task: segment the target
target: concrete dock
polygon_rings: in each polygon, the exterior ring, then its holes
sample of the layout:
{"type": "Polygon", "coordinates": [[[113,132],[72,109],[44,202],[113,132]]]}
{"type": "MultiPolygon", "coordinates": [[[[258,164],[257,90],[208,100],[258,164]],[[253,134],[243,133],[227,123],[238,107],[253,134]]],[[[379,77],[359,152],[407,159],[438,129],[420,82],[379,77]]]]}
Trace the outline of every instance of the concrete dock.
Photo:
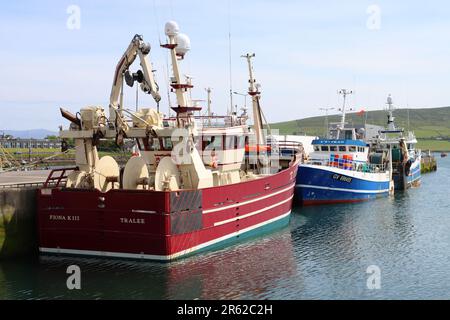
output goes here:
{"type": "Polygon", "coordinates": [[[20,184],[37,184],[45,182],[51,170],[34,170],[32,171],[22,171],[0,172],[0,187],[4,187],[9,185],[20,184]]]}
{"type": "Polygon", "coordinates": [[[29,257],[37,254],[36,210],[36,191],[46,180],[51,170],[38,170],[36,171],[22,171],[0,172],[0,259],[7,259],[15,257],[29,257]]]}
{"type": "Polygon", "coordinates": [[[421,173],[423,174],[431,172],[437,171],[437,164],[435,156],[429,151],[427,151],[429,152],[422,156],[421,163],[421,173]]]}

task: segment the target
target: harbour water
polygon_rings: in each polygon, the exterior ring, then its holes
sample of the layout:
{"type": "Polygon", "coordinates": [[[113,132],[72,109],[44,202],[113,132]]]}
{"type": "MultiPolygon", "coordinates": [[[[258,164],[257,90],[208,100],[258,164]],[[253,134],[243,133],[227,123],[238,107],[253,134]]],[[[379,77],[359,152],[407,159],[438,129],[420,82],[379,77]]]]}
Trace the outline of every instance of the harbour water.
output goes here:
{"type": "Polygon", "coordinates": [[[385,198],[359,204],[295,208],[291,220],[290,226],[261,238],[253,239],[232,247],[193,256],[170,264],[160,263],[93,258],[47,257],[32,260],[0,262],[0,299],[450,299],[450,193],[447,185],[450,180],[450,158],[438,158],[438,171],[422,176],[422,186],[403,193],[397,192],[394,198],[385,198]],[[67,290],[67,266],[76,264],[81,268],[81,290],[67,290]],[[366,272],[369,266],[377,266],[380,271],[380,289],[369,289],[366,282],[371,275],[366,272]]]}

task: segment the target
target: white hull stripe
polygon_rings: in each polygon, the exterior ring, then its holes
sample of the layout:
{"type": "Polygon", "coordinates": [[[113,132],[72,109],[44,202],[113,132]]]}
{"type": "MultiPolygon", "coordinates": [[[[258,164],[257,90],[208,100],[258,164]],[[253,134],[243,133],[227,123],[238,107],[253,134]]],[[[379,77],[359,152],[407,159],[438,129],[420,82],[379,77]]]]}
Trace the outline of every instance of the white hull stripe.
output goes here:
{"type": "Polygon", "coordinates": [[[340,191],[346,192],[361,193],[382,193],[389,192],[389,189],[373,190],[359,190],[355,189],[335,188],[329,187],[317,186],[301,184],[297,184],[296,187],[310,188],[317,189],[325,190],[340,191]]]}
{"type": "Polygon", "coordinates": [[[289,190],[294,186],[290,184],[290,186],[286,188],[276,192],[254,199],[230,205],[212,209],[204,210],[203,213],[205,214],[224,210],[236,207],[245,205],[262,200],[276,195],[280,194],[289,190]]]}
{"type": "Polygon", "coordinates": [[[241,230],[201,244],[191,248],[169,255],[157,255],[137,254],[127,253],[109,252],[85,250],[80,250],[56,248],[52,248],[40,247],[38,251],[45,253],[58,253],[80,255],[84,255],[108,257],[139,259],[153,260],[168,261],[199,250],[236,236],[282,219],[290,215],[291,211],[284,214],[271,219],[241,230]]]}
{"type": "Polygon", "coordinates": [[[214,223],[214,226],[217,226],[225,224],[231,222],[246,218],[260,213],[274,208],[283,204],[291,200],[294,196],[292,195],[291,197],[268,207],[255,211],[249,213],[241,216],[239,216],[229,219],[214,223]]]}

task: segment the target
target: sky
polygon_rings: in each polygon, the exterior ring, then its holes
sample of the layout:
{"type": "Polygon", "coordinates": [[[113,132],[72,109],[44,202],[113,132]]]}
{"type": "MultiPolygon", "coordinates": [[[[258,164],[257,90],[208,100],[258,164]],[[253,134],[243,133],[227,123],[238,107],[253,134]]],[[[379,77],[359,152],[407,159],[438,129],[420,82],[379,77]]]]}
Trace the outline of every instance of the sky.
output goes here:
{"type": "MultiPolygon", "coordinates": [[[[384,107],[387,95],[391,93],[397,108],[422,108],[450,106],[450,3],[446,1],[377,1],[355,0],[338,1],[200,0],[183,1],[179,0],[104,0],[38,1],[2,1],[0,12],[0,129],[21,130],[40,128],[56,131],[59,125],[68,123],[59,115],[59,106],[76,112],[84,106],[101,105],[107,110],[115,66],[134,35],[141,33],[153,48],[150,54],[162,95],[161,110],[167,113],[167,50],[159,47],[159,42],[165,42],[164,23],[170,20],[178,21],[181,31],[191,38],[191,50],[181,64],[182,72],[193,77],[194,88],[192,95],[194,99],[206,99],[205,87],[212,87],[212,109],[219,114],[224,114],[230,105],[230,52],[229,34],[231,34],[231,85],[233,91],[246,92],[248,76],[246,61],[239,56],[248,53],[255,53],[254,65],[255,77],[262,89],[262,107],[269,122],[285,121],[324,114],[319,108],[334,107],[336,113],[342,99],[336,92],[342,88],[354,90],[348,105],[356,110],[377,110],[384,107]]],[[[125,107],[135,109],[135,89],[126,89],[125,107]]],[[[139,99],[141,107],[156,107],[152,98],[141,93],[139,99]]],[[[235,95],[232,101],[240,107],[244,105],[244,97],[235,95]]]]}

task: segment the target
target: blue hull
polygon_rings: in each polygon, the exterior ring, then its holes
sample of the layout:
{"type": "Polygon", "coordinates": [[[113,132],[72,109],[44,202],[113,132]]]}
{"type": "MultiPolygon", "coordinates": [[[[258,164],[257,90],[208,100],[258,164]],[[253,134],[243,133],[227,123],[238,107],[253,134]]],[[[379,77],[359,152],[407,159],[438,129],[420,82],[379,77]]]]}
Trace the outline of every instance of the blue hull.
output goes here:
{"type": "Polygon", "coordinates": [[[378,198],[388,196],[389,192],[389,180],[381,181],[373,181],[360,178],[351,177],[344,174],[338,174],[331,169],[329,170],[325,167],[319,167],[303,166],[301,164],[297,175],[296,190],[297,198],[301,201],[303,205],[316,205],[321,204],[344,203],[359,202],[378,198]]]}
{"type": "MultiPolygon", "coordinates": [[[[411,173],[407,176],[406,180],[407,186],[406,184],[406,188],[409,188],[420,183],[421,175],[421,168],[420,163],[419,165],[412,169],[411,173]]],[[[395,176],[393,177],[396,188],[394,189],[399,190],[403,190],[403,182],[401,181],[402,177],[400,176],[395,176]]]]}
{"type": "Polygon", "coordinates": [[[410,186],[415,183],[420,181],[421,177],[421,167],[420,165],[417,167],[412,171],[410,176],[408,176],[407,181],[409,186],[410,186]]]}

